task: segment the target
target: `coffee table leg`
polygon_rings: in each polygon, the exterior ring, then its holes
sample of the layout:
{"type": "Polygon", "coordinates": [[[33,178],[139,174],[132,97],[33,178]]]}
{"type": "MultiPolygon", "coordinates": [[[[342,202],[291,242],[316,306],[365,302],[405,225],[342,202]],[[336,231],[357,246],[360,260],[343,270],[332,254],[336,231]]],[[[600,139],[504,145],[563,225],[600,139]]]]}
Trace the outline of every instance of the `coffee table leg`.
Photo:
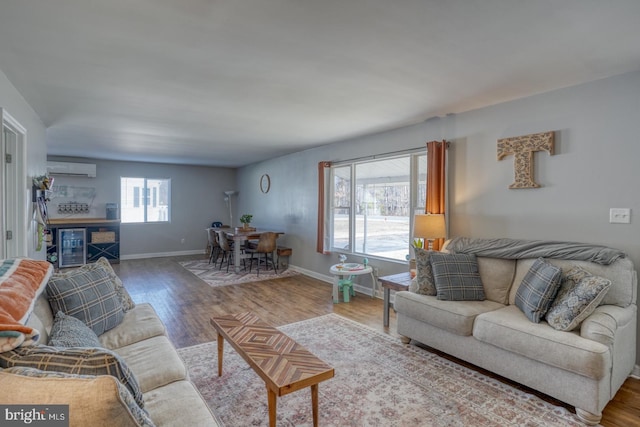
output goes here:
{"type": "Polygon", "coordinates": [[[313,418],[313,426],[316,427],[318,426],[318,384],[311,385],[312,410],[313,418]]]}
{"type": "Polygon", "coordinates": [[[218,334],[217,338],[218,358],[218,376],[222,376],[223,356],[224,343],[222,335],[218,334]]]}
{"type": "Polygon", "coordinates": [[[267,387],[268,397],[269,424],[270,427],[276,427],[276,418],[277,398],[276,393],[267,387]]]}

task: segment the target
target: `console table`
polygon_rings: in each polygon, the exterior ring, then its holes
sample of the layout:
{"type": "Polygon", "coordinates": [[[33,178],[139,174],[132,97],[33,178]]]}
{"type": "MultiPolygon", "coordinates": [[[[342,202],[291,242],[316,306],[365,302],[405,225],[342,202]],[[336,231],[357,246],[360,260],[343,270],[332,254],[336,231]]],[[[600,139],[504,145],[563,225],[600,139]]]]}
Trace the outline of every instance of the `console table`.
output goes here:
{"type": "Polygon", "coordinates": [[[383,308],[383,326],[388,328],[389,324],[390,294],[390,290],[401,291],[407,291],[412,280],[410,272],[405,272],[392,275],[380,277],[379,280],[383,288],[384,299],[383,308]]]}

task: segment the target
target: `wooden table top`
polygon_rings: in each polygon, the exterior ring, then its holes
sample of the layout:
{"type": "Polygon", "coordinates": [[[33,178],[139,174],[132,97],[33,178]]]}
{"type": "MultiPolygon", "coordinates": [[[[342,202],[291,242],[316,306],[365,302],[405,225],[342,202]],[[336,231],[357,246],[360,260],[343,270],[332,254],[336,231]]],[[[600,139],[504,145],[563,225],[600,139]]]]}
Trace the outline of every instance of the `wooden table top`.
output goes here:
{"type": "Polygon", "coordinates": [[[212,317],[210,323],[225,340],[229,342],[240,355],[265,382],[267,386],[279,396],[319,383],[334,376],[334,369],[285,334],[264,322],[259,317],[252,313],[240,313],[240,314],[212,317]]]}
{"type": "Polygon", "coordinates": [[[404,272],[402,273],[380,277],[379,280],[383,287],[391,289],[398,291],[407,290],[409,287],[412,279],[410,273],[411,272],[404,272]]]}

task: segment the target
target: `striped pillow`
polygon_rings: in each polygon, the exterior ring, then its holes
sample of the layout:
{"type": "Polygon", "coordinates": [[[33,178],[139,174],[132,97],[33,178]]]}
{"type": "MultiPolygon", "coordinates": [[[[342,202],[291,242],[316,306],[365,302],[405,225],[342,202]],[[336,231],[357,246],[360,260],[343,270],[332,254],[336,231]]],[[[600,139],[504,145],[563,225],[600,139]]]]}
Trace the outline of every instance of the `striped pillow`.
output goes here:
{"type": "Polygon", "coordinates": [[[21,367],[29,367],[44,371],[53,371],[71,374],[86,375],[111,375],[118,379],[130,392],[139,406],[143,409],[144,405],[143,396],[138,383],[132,372],[122,359],[115,353],[109,350],[101,348],[60,348],[39,345],[27,347],[20,347],[7,352],[0,353],[0,367],[4,368],[21,367]]]}
{"type": "Polygon", "coordinates": [[[111,277],[104,269],[87,269],[79,268],[63,273],[53,274],[49,281],[46,291],[53,313],[60,311],[66,314],[80,319],[98,335],[102,334],[120,324],[125,316],[121,301],[116,292],[111,277]]]}
{"type": "Polygon", "coordinates": [[[484,288],[480,276],[476,256],[468,254],[449,254],[436,252],[431,254],[431,262],[437,294],[437,300],[464,301],[480,301],[485,300],[484,288]]]}

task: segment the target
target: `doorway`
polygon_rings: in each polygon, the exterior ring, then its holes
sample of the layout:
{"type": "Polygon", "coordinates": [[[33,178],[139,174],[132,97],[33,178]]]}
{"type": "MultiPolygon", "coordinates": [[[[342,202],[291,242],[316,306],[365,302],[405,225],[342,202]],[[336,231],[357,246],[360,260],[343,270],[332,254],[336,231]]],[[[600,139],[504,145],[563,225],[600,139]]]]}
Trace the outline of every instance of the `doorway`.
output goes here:
{"type": "Polygon", "coordinates": [[[0,248],[0,259],[24,256],[28,256],[27,240],[28,228],[27,214],[28,210],[28,188],[26,182],[26,130],[10,115],[4,110],[0,108],[0,123],[2,123],[2,131],[0,137],[0,142],[2,154],[0,161],[2,172],[0,176],[0,212],[2,216],[0,223],[0,237],[2,241],[0,248]]]}

